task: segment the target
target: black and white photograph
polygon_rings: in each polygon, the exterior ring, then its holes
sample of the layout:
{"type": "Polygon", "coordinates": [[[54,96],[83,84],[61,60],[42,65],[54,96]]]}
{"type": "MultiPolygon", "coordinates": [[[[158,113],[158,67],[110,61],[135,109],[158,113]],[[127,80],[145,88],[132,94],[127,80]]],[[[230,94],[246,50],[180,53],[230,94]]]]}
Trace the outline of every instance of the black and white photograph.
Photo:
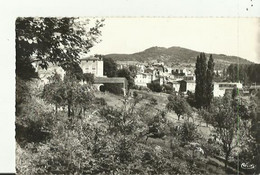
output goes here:
{"type": "Polygon", "coordinates": [[[15,165],[16,174],[76,174],[127,175],[134,174],[147,175],[160,174],[167,175],[200,174],[204,175],[215,174],[260,174],[260,18],[235,18],[145,17],[42,17],[16,17],[15,22],[15,165]]]}

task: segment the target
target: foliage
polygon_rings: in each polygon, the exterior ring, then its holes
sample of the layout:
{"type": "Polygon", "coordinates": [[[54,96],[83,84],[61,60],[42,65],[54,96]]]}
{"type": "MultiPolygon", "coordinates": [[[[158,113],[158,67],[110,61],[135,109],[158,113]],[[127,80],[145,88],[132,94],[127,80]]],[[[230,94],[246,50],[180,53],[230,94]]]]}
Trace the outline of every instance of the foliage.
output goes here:
{"type": "Polygon", "coordinates": [[[212,56],[211,54],[208,62],[208,65],[206,75],[206,99],[205,106],[208,107],[209,107],[212,101],[214,96],[213,93],[214,87],[213,83],[214,75],[214,61],[212,56]]]}
{"type": "Polygon", "coordinates": [[[123,68],[118,70],[117,72],[117,76],[120,77],[125,77],[127,79],[128,83],[128,89],[132,89],[134,86],[135,85],[134,80],[135,77],[137,72],[137,68],[134,66],[129,66],[129,68],[123,68]]]}
{"type": "Polygon", "coordinates": [[[196,77],[195,97],[197,106],[199,108],[205,105],[206,101],[207,103],[206,96],[206,85],[207,77],[206,79],[207,73],[207,66],[205,53],[201,53],[197,58],[195,73],[196,77]]]}
{"type": "Polygon", "coordinates": [[[228,80],[232,81],[233,82],[239,82],[239,81],[244,83],[245,84],[260,83],[259,78],[260,64],[230,64],[228,68],[227,67],[227,72],[228,80]]]}
{"type": "Polygon", "coordinates": [[[189,104],[191,107],[196,107],[196,104],[195,93],[190,92],[192,91],[187,91],[187,96],[186,100],[189,104]]]}
{"type": "Polygon", "coordinates": [[[20,105],[27,102],[30,98],[30,90],[28,86],[28,83],[19,77],[17,75],[16,80],[16,102],[15,100],[16,104],[15,103],[16,111],[16,116],[19,115],[21,109],[20,105]]]}
{"type": "Polygon", "coordinates": [[[63,107],[67,106],[68,116],[69,118],[73,112],[78,114],[85,113],[86,108],[91,102],[93,98],[93,95],[89,92],[91,88],[87,85],[81,85],[78,80],[76,76],[76,75],[70,73],[66,73],[63,81],[59,78],[58,74],[54,74],[53,77],[50,78],[50,82],[44,86],[44,90],[42,96],[46,101],[56,106],[56,114],[57,112],[57,108],[59,107],[63,107]]]}
{"type": "Polygon", "coordinates": [[[83,76],[83,81],[88,83],[93,84],[94,82],[94,75],[90,73],[84,73],[83,76]]]}
{"type": "Polygon", "coordinates": [[[166,106],[166,107],[169,111],[173,110],[177,115],[178,117],[178,121],[180,118],[180,116],[187,115],[188,119],[191,116],[192,110],[190,106],[183,97],[179,96],[171,95],[168,97],[168,101],[169,101],[166,106]]]}
{"type": "Polygon", "coordinates": [[[181,128],[181,141],[184,143],[192,142],[198,139],[199,137],[199,136],[196,125],[194,123],[188,122],[184,122],[181,128]]]}
{"type": "Polygon", "coordinates": [[[156,82],[151,82],[153,83],[148,83],[147,86],[149,89],[155,92],[162,92],[162,88],[163,89],[161,85],[160,84],[156,82]]]}
{"type": "Polygon", "coordinates": [[[153,98],[151,98],[151,104],[153,105],[157,105],[158,104],[157,99],[153,98]]]}
{"type": "Polygon", "coordinates": [[[108,77],[115,77],[117,73],[117,65],[115,61],[111,58],[109,57],[105,57],[104,59],[103,57],[104,65],[104,75],[106,75],[108,77]]]}
{"type": "Polygon", "coordinates": [[[98,38],[101,34],[100,28],[103,27],[103,20],[99,21],[97,20],[93,27],[89,27],[89,19],[81,20],[74,18],[43,18],[21,17],[16,19],[16,75],[22,78],[27,80],[31,78],[35,77],[36,74],[32,65],[33,62],[37,63],[42,68],[47,69],[49,63],[57,64],[61,67],[66,68],[72,63],[79,62],[79,53],[87,53],[92,46],[96,43],[99,42],[98,38]]]}
{"type": "Polygon", "coordinates": [[[235,136],[236,137],[242,137],[243,131],[243,127],[247,125],[242,125],[243,121],[242,116],[246,114],[248,112],[247,108],[239,109],[238,109],[236,101],[233,100],[229,94],[227,94],[221,99],[216,99],[214,103],[214,107],[212,110],[213,117],[211,117],[212,121],[211,121],[217,135],[217,136],[221,141],[222,148],[225,154],[225,168],[227,168],[228,160],[230,156],[232,151],[236,146],[237,143],[234,143],[235,136]],[[238,123],[239,122],[240,122],[239,127],[240,128],[237,127],[238,123]],[[239,132],[238,131],[239,128],[239,132]]]}
{"type": "Polygon", "coordinates": [[[69,72],[69,74],[73,74],[78,81],[84,80],[85,77],[81,68],[79,64],[74,62],[75,63],[72,63],[68,65],[66,65],[68,66],[64,68],[68,75],[69,72]]]}
{"type": "Polygon", "coordinates": [[[210,124],[212,120],[212,114],[209,112],[210,111],[204,108],[201,108],[198,113],[199,113],[199,114],[206,123],[208,127],[208,124],[210,124]]]}

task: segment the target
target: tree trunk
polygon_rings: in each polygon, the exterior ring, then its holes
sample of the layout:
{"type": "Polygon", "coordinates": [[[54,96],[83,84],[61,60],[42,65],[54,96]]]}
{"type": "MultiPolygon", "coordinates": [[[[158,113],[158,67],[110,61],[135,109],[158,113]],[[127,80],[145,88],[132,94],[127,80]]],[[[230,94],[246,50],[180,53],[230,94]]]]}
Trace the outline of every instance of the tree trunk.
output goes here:
{"type": "Polygon", "coordinates": [[[57,102],[55,105],[55,113],[57,116],[57,110],[58,106],[57,108],[57,102]]]}
{"type": "Polygon", "coordinates": [[[71,106],[69,102],[68,104],[68,117],[72,116],[71,115],[71,106]]]}
{"type": "Polygon", "coordinates": [[[227,167],[228,163],[229,153],[226,153],[225,158],[225,169],[227,172],[227,167]]]}

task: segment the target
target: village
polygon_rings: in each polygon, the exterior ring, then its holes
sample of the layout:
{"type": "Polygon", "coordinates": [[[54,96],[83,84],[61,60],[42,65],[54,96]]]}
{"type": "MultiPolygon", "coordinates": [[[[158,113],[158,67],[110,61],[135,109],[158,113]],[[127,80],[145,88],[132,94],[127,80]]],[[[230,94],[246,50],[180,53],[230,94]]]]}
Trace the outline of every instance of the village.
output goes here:
{"type": "MultiPolygon", "coordinates": [[[[153,45],[150,41],[154,35],[150,35],[145,38],[146,31],[141,33],[142,37],[134,37],[131,34],[133,28],[142,23],[137,19],[128,19],[137,25],[131,25],[124,37],[131,37],[118,43],[107,38],[115,35],[100,32],[104,25],[104,20],[97,19],[93,24],[86,18],[27,18],[21,17],[16,20],[16,92],[15,111],[16,168],[17,174],[116,174],[124,175],[133,174],[244,174],[260,173],[259,135],[260,97],[259,75],[260,65],[244,58],[230,55],[225,51],[210,51],[206,49],[207,43],[201,42],[200,37],[196,41],[202,46],[199,50],[177,44],[160,47],[161,31],[153,45]],[[140,42],[148,44],[131,51],[131,47],[140,42]],[[101,42],[102,38],[107,45],[95,50],[101,42]],[[138,42],[131,41],[133,37],[138,42]],[[126,52],[121,49],[130,49],[126,52]],[[114,49],[110,46],[115,44],[114,49]]],[[[176,24],[173,19],[172,25],[167,25],[171,29],[163,41],[174,41],[181,35],[181,41],[185,40],[189,43],[196,40],[177,33],[184,30],[182,26],[176,31],[176,37],[172,37],[176,24]]],[[[117,23],[127,21],[118,19],[117,23]]],[[[183,21],[184,25],[191,24],[183,21]]],[[[215,44],[214,39],[209,42],[215,44]]],[[[197,31],[194,36],[198,38],[197,31]]],[[[119,36],[118,41],[123,38],[119,36]]],[[[224,49],[222,45],[217,46],[224,49]]]]}
{"type": "MultiPolygon", "coordinates": [[[[194,93],[196,85],[195,68],[190,66],[189,67],[179,66],[168,66],[163,63],[165,62],[154,62],[152,63],[139,63],[131,64],[119,63],[117,68],[121,69],[125,67],[129,67],[131,65],[136,66],[137,70],[136,76],[134,78],[134,82],[137,87],[148,89],[148,84],[153,83],[157,83],[162,86],[163,85],[167,85],[172,87],[173,92],[187,94],[188,91],[194,93]]],[[[98,90],[102,87],[102,83],[116,83],[123,84],[122,89],[123,87],[124,95],[126,95],[127,85],[126,86],[127,81],[123,78],[109,78],[104,75],[104,64],[102,58],[97,58],[93,56],[87,58],[81,59],[81,63],[80,65],[84,73],[90,73],[94,75],[95,79],[95,83],[94,83],[98,90]]],[[[260,87],[255,85],[250,87],[245,90],[241,82],[214,82],[214,92],[213,90],[214,97],[223,97],[227,91],[232,91],[235,87],[239,89],[240,93],[247,95],[253,91],[257,91],[260,87]]],[[[217,71],[219,76],[222,76],[222,70],[214,70],[215,74],[217,71]]]]}

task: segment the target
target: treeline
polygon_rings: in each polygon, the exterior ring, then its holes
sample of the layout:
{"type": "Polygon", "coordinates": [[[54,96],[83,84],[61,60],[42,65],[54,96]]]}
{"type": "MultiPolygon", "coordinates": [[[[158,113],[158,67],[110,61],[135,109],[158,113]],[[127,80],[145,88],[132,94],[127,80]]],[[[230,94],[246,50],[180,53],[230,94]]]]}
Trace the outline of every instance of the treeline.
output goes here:
{"type": "Polygon", "coordinates": [[[231,64],[227,69],[227,80],[234,82],[238,82],[239,81],[245,84],[260,83],[260,78],[259,74],[260,70],[260,64],[231,64]]]}

